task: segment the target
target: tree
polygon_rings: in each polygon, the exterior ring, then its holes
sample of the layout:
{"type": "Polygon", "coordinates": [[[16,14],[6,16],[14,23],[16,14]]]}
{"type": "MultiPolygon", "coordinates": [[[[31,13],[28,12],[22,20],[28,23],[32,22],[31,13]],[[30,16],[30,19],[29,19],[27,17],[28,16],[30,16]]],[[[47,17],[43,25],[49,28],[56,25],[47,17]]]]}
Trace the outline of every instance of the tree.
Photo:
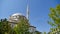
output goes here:
{"type": "Polygon", "coordinates": [[[0,24],[0,33],[3,34],[8,34],[9,33],[11,28],[9,24],[9,23],[6,18],[5,19],[1,19],[0,24]]]}
{"type": "Polygon", "coordinates": [[[51,32],[48,32],[48,34],[51,34],[51,32]]]}
{"type": "Polygon", "coordinates": [[[60,29],[60,5],[57,5],[56,8],[50,8],[50,14],[49,12],[50,21],[49,19],[48,24],[49,24],[53,27],[49,29],[51,29],[51,31],[50,33],[54,34],[52,32],[56,33],[55,30],[56,28],[60,29]]]}
{"type": "Polygon", "coordinates": [[[59,27],[60,29],[60,5],[57,5],[56,8],[50,8],[50,12],[49,16],[51,19],[52,20],[48,21],[49,24],[55,28],[55,27],[59,27]]]}
{"type": "Polygon", "coordinates": [[[46,34],[46,32],[43,33],[46,34]]]}
{"type": "Polygon", "coordinates": [[[0,34],[3,34],[2,29],[2,18],[0,21],[0,34]]]}
{"type": "Polygon", "coordinates": [[[36,34],[42,34],[42,32],[36,31],[36,34]]]}
{"type": "Polygon", "coordinates": [[[18,22],[18,23],[14,28],[14,29],[16,32],[16,34],[26,34],[24,33],[29,34],[27,33],[29,29],[29,24],[27,19],[21,18],[20,17],[20,22],[18,22]]]}

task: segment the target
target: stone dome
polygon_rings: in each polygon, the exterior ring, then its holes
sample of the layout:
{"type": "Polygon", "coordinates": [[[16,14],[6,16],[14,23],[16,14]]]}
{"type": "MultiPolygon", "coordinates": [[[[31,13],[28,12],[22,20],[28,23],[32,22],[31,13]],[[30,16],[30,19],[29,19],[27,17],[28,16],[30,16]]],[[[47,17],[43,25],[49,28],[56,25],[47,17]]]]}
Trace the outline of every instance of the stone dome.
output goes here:
{"type": "Polygon", "coordinates": [[[23,15],[24,14],[18,13],[15,13],[12,15],[11,16],[23,15]]]}
{"type": "Polygon", "coordinates": [[[19,18],[25,18],[23,14],[19,13],[15,13],[13,14],[9,17],[9,21],[12,22],[17,22],[21,19],[19,18]]]}

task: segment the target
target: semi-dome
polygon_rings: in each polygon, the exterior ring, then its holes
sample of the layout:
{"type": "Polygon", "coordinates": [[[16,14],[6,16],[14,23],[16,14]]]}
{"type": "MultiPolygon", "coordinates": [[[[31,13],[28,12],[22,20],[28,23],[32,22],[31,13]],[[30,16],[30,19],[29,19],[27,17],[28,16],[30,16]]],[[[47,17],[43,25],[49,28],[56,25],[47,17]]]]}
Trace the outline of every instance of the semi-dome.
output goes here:
{"type": "Polygon", "coordinates": [[[24,14],[18,13],[14,13],[12,16],[22,15],[24,14]]]}

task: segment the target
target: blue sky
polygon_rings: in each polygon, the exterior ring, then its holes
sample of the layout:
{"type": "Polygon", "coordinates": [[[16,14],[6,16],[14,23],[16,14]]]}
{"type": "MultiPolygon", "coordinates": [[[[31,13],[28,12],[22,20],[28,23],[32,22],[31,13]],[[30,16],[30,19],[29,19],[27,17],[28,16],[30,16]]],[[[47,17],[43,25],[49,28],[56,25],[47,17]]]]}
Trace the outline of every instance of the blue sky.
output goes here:
{"type": "MultiPolygon", "coordinates": [[[[56,5],[60,3],[59,1],[60,1],[60,0],[33,0],[29,0],[29,4],[28,2],[29,6],[30,16],[29,14],[30,18],[29,16],[30,22],[30,24],[36,27],[37,30],[43,32],[45,31],[48,32],[51,26],[46,22],[49,20],[49,16],[48,15],[50,11],[50,9],[49,11],[50,7],[54,7],[52,8],[56,7],[56,5]]],[[[26,12],[27,0],[0,0],[0,19],[5,18],[7,18],[11,15],[15,13],[21,13],[25,15],[26,15],[26,12]]]]}

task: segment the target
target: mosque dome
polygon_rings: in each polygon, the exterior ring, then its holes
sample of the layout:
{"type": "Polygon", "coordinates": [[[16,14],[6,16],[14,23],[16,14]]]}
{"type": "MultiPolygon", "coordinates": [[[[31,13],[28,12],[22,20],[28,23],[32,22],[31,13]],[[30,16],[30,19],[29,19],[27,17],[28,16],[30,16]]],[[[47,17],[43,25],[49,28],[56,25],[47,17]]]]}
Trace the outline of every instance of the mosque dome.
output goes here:
{"type": "Polygon", "coordinates": [[[9,17],[9,21],[12,22],[19,22],[21,18],[25,18],[26,20],[26,18],[23,14],[19,13],[15,13],[13,14],[9,17]]]}
{"type": "Polygon", "coordinates": [[[11,15],[12,16],[23,15],[22,13],[13,13],[15,14],[11,15]]]}

